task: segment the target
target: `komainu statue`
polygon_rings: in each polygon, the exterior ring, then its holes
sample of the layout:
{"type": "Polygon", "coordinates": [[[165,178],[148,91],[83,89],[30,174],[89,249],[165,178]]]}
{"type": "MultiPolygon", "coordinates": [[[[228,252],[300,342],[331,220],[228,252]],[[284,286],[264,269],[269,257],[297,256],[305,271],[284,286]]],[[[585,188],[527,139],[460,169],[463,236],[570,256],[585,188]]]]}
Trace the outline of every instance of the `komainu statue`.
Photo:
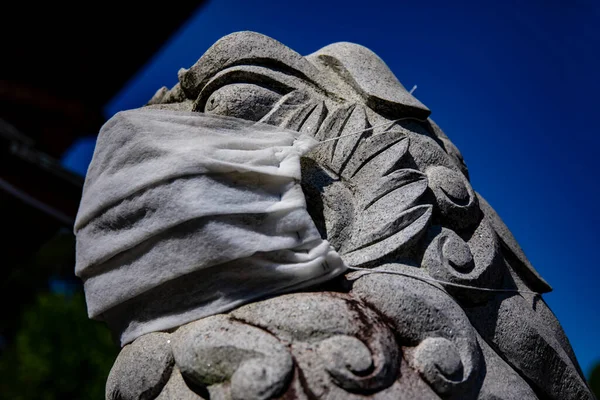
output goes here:
{"type": "Polygon", "coordinates": [[[567,338],[542,296],[552,288],[540,277],[495,211],[472,187],[461,153],[429,116],[431,111],[410,94],[377,55],[356,43],[335,43],[304,57],[269,37],[253,32],[238,32],[220,39],[191,68],[178,73],[179,82],[171,89],[161,88],[144,108],[119,113],[103,126],[88,174],[77,222],[77,273],[84,281],[90,317],[106,321],[124,346],[108,377],[106,395],[109,400],[150,399],[593,399],[567,338]]]}

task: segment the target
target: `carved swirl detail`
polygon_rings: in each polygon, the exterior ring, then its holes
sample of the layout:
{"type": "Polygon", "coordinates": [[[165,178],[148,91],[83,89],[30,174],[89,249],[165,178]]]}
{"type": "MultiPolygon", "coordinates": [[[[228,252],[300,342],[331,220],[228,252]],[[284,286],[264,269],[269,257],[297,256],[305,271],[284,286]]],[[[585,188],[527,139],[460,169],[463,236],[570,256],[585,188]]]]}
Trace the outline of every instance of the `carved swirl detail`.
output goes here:
{"type": "Polygon", "coordinates": [[[332,293],[289,295],[245,306],[228,315],[219,315],[202,319],[183,326],[171,334],[146,334],[125,347],[113,369],[112,376],[131,377],[131,370],[137,374],[135,379],[110,380],[110,400],[147,398],[152,399],[159,395],[163,389],[183,397],[193,395],[237,399],[267,399],[282,396],[296,399],[299,391],[310,397],[331,398],[349,397],[381,392],[393,386],[399,375],[400,350],[389,327],[370,310],[349,296],[332,293]],[[141,369],[137,363],[147,358],[148,365],[141,369]],[[156,348],[161,348],[166,356],[157,358],[156,348]],[[296,311],[298,318],[289,317],[292,308],[296,311]],[[313,321],[312,326],[302,322],[313,321]]]}
{"type": "MultiPolygon", "coordinates": [[[[463,285],[488,288],[500,288],[505,271],[497,237],[486,220],[482,220],[470,234],[464,234],[464,239],[455,232],[447,228],[435,226],[430,229],[429,234],[434,237],[429,243],[425,251],[422,261],[422,267],[427,270],[430,276],[441,281],[456,283],[463,285]]],[[[493,295],[488,292],[458,288],[447,284],[446,290],[461,300],[478,303],[493,295]]]]}

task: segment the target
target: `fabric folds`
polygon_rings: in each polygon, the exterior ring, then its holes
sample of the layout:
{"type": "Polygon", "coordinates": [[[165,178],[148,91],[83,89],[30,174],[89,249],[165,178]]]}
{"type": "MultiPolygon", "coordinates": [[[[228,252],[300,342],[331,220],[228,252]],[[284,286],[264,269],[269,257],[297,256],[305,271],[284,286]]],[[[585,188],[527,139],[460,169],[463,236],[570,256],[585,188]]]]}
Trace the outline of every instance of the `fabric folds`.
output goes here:
{"type": "Polygon", "coordinates": [[[120,334],[122,345],[147,332],[170,329],[193,320],[225,311],[258,298],[314,285],[342,273],[346,268],[338,254],[320,235],[306,209],[306,202],[300,186],[300,157],[318,143],[310,137],[267,125],[226,117],[152,109],[139,109],[118,113],[101,128],[93,159],[88,171],[75,227],[77,239],[76,274],[83,279],[89,316],[105,320],[120,334]]]}

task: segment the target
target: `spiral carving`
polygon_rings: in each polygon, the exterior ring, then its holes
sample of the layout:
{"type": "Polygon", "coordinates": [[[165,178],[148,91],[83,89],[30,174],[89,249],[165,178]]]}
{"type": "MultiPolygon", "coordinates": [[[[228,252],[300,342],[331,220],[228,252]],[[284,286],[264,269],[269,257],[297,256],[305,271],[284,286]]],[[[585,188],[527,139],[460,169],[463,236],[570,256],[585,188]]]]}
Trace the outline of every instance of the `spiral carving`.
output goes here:
{"type": "MultiPolygon", "coordinates": [[[[430,228],[430,235],[434,236],[425,251],[422,261],[422,267],[427,270],[430,276],[443,282],[448,282],[477,287],[490,288],[500,288],[505,271],[502,261],[500,249],[496,235],[486,220],[481,220],[470,235],[464,235],[467,240],[448,228],[434,227],[430,228]]],[[[446,290],[462,301],[477,303],[484,301],[492,295],[488,292],[461,288],[446,284],[446,290]]]]}
{"type": "Polygon", "coordinates": [[[412,353],[411,363],[425,378],[429,383],[437,389],[437,392],[443,395],[451,394],[453,390],[456,386],[461,384],[464,378],[464,367],[459,353],[454,343],[447,339],[440,337],[428,337],[418,344],[412,353]]]}

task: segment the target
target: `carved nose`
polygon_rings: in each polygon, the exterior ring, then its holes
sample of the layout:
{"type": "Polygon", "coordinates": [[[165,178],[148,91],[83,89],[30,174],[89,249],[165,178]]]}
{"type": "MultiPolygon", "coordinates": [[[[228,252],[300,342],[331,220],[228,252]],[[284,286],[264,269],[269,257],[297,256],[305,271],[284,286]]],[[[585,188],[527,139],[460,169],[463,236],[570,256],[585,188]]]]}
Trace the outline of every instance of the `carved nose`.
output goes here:
{"type": "Polygon", "coordinates": [[[467,180],[460,172],[441,166],[436,166],[427,169],[426,173],[428,177],[429,186],[435,195],[439,210],[442,215],[449,223],[450,227],[461,228],[469,227],[478,221],[480,214],[476,197],[474,192],[467,180]]]}
{"type": "Polygon", "coordinates": [[[449,180],[445,180],[441,182],[440,188],[448,198],[450,200],[457,205],[464,206],[468,205],[470,198],[468,191],[465,185],[463,180],[453,174],[449,180]]]}
{"type": "Polygon", "coordinates": [[[457,236],[450,236],[443,245],[442,252],[443,256],[453,268],[460,272],[466,273],[473,268],[473,256],[467,244],[457,236]]]}

